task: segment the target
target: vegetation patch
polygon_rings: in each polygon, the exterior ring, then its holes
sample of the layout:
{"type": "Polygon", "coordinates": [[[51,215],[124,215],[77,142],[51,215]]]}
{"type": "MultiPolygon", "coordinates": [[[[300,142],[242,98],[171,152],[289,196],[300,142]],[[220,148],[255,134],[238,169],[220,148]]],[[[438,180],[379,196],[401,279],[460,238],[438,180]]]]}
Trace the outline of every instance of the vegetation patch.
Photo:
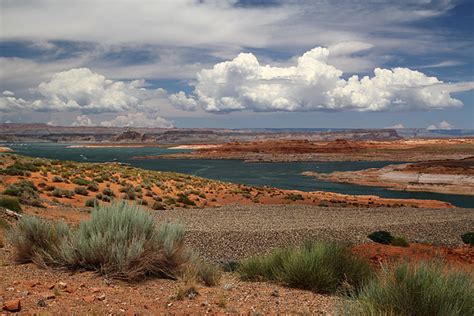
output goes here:
{"type": "Polygon", "coordinates": [[[385,268],[380,277],[372,280],[362,287],[354,300],[349,300],[344,309],[346,315],[427,315],[474,315],[474,286],[472,276],[469,272],[451,270],[438,263],[428,262],[423,262],[416,265],[404,263],[392,268],[385,268]]]}
{"type": "Polygon", "coordinates": [[[385,231],[377,231],[368,235],[367,237],[373,241],[377,243],[384,244],[391,244],[395,237],[389,232],[385,231]]]}
{"type": "Polygon", "coordinates": [[[20,203],[39,207],[43,206],[39,196],[38,190],[36,186],[30,181],[24,180],[20,180],[20,181],[9,185],[3,192],[3,194],[17,197],[20,203]]]}
{"type": "Polygon", "coordinates": [[[355,291],[361,287],[372,275],[372,270],[368,261],[354,255],[348,246],[339,244],[317,241],[319,242],[307,242],[302,247],[278,249],[267,255],[253,257],[241,262],[237,270],[243,280],[269,280],[278,282],[291,287],[305,289],[320,293],[334,293],[338,291],[355,291]]]}
{"type": "Polygon", "coordinates": [[[469,232],[462,235],[461,236],[462,241],[466,244],[472,246],[474,246],[474,232],[469,232]]]}
{"type": "Polygon", "coordinates": [[[7,196],[0,195],[0,206],[16,212],[21,212],[22,210],[19,200],[15,197],[7,196]]]}
{"type": "Polygon", "coordinates": [[[110,277],[128,280],[135,280],[147,277],[158,277],[175,278],[177,274],[190,259],[191,255],[184,245],[184,229],[181,225],[166,223],[157,228],[153,216],[137,206],[122,202],[109,205],[96,205],[89,220],[82,222],[75,231],[62,222],[54,223],[35,217],[23,217],[19,222],[16,228],[10,232],[9,237],[16,250],[16,257],[19,262],[33,262],[46,266],[62,268],[91,270],[110,277]]]}

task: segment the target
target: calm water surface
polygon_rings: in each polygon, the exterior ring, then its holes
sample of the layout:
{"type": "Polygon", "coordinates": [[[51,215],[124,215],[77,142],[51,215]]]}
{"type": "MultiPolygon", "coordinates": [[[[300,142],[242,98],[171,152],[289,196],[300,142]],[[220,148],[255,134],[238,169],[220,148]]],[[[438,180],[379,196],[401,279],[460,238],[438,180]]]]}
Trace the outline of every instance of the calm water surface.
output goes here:
{"type": "Polygon", "coordinates": [[[133,159],[134,156],[157,155],[181,151],[162,148],[67,148],[67,144],[41,143],[28,143],[24,144],[6,144],[20,154],[31,156],[55,159],[88,162],[109,162],[113,161],[128,163],[133,166],[153,170],[180,172],[217,180],[261,186],[266,185],[286,189],[295,189],[305,191],[328,191],[349,194],[371,194],[384,197],[401,198],[434,199],[446,201],[461,207],[474,207],[474,197],[468,196],[441,194],[434,193],[393,191],[382,188],[329,182],[322,181],[301,175],[302,171],[312,171],[324,173],[329,173],[335,171],[348,171],[382,167],[394,162],[302,162],[280,163],[245,163],[239,160],[213,160],[201,159],[197,160],[181,159],[161,159],[141,160],[133,159]]]}

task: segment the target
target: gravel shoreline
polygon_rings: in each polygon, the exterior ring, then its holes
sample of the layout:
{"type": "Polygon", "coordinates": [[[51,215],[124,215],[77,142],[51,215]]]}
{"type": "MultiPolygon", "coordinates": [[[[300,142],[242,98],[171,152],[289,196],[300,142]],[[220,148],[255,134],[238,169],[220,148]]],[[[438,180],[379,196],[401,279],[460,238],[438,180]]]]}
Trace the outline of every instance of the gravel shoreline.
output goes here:
{"type": "Polygon", "coordinates": [[[301,244],[304,240],[313,239],[334,240],[358,244],[368,242],[367,234],[376,230],[388,230],[397,235],[404,236],[411,242],[431,243],[438,245],[458,246],[463,244],[459,236],[463,233],[474,230],[474,210],[461,208],[449,209],[395,208],[348,208],[320,207],[300,205],[229,205],[218,208],[191,209],[175,209],[156,213],[157,220],[179,222],[185,225],[187,232],[186,239],[187,243],[205,257],[211,260],[225,260],[238,259],[267,251],[275,247],[301,244]]]}

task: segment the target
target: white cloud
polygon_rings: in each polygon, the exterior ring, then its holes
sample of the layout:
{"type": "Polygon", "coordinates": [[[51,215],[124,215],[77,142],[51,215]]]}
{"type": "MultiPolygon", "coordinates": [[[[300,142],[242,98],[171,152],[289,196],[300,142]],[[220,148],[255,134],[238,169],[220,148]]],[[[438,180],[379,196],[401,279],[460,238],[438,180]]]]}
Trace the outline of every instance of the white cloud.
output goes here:
{"type": "Polygon", "coordinates": [[[40,83],[37,88],[29,90],[35,93],[37,97],[32,100],[26,100],[22,98],[17,98],[13,92],[5,90],[0,98],[0,111],[9,112],[20,110],[37,111],[53,111],[57,112],[66,111],[80,111],[84,113],[94,113],[117,112],[142,109],[156,111],[158,102],[145,105],[144,101],[153,99],[155,101],[166,100],[168,95],[165,89],[148,90],[143,87],[145,83],[144,80],[134,80],[129,82],[117,81],[113,81],[98,73],[93,72],[87,68],[76,68],[65,71],[55,73],[50,80],[40,83]]]}
{"type": "Polygon", "coordinates": [[[392,126],[387,127],[387,129],[404,129],[405,127],[403,124],[399,123],[400,124],[396,124],[392,126]]]}
{"type": "Polygon", "coordinates": [[[169,96],[169,99],[172,105],[173,105],[177,108],[187,111],[192,111],[196,110],[197,104],[197,103],[195,99],[191,97],[187,97],[185,93],[182,91],[178,92],[169,96]]]}
{"type": "Polygon", "coordinates": [[[119,81],[108,80],[102,75],[93,72],[87,68],[78,68],[56,73],[49,82],[42,82],[36,90],[45,98],[31,103],[34,110],[70,111],[79,110],[86,112],[115,112],[127,110],[140,105],[142,101],[141,96],[142,92],[139,88],[143,85],[143,82],[138,80],[127,83],[119,81]]]}
{"type": "Polygon", "coordinates": [[[13,92],[6,90],[5,89],[0,97],[0,112],[20,111],[25,109],[29,107],[29,102],[21,98],[17,98],[13,92]]]}
{"type": "MultiPolygon", "coordinates": [[[[392,111],[438,109],[462,106],[462,102],[449,96],[451,92],[466,91],[474,88],[474,82],[467,82],[455,84],[446,84],[434,77],[429,77],[422,73],[405,68],[384,69],[376,68],[373,77],[363,77],[353,76],[346,80],[342,78],[343,72],[328,63],[330,49],[317,47],[297,58],[296,65],[285,67],[275,67],[268,65],[261,65],[255,56],[249,53],[242,53],[232,60],[218,63],[211,69],[203,69],[197,75],[197,81],[194,92],[198,103],[208,112],[227,112],[243,110],[251,110],[259,112],[278,111],[341,111],[345,110],[366,111],[392,111]]],[[[350,47],[345,49],[339,48],[339,53],[346,53],[355,49],[350,47]]],[[[188,100],[193,96],[186,98],[183,93],[182,98],[188,100]]]]}
{"type": "Polygon", "coordinates": [[[73,126],[94,126],[94,124],[90,118],[86,115],[79,115],[75,118],[77,119],[70,125],[73,126]]]}
{"type": "Polygon", "coordinates": [[[453,129],[454,126],[448,122],[446,121],[442,121],[437,125],[433,124],[428,126],[427,129],[428,130],[449,130],[453,129]]]}
{"type": "Polygon", "coordinates": [[[104,121],[100,123],[101,126],[110,127],[114,126],[117,127],[145,127],[168,128],[173,128],[173,123],[157,115],[155,118],[150,118],[143,113],[129,113],[126,115],[120,115],[113,119],[108,121],[104,121]]]}

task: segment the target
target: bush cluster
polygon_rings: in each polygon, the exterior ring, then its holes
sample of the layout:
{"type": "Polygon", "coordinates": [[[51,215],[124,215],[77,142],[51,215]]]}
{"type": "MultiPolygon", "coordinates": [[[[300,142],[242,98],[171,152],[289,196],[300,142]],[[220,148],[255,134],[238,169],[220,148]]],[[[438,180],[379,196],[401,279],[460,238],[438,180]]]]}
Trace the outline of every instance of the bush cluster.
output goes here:
{"type": "Polygon", "coordinates": [[[396,236],[398,237],[393,236],[390,232],[386,231],[377,231],[368,235],[367,237],[373,241],[377,243],[395,246],[402,247],[409,247],[409,243],[405,238],[396,236]]]}
{"type": "Polygon", "coordinates": [[[474,315],[474,284],[470,272],[450,270],[438,263],[426,262],[416,264],[403,263],[393,268],[385,268],[381,276],[372,280],[362,287],[359,293],[345,305],[344,312],[348,315],[418,315],[422,316],[441,315],[474,315]]]}
{"type": "Polygon", "coordinates": [[[22,210],[19,200],[15,197],[8,196],[4,196],[0,195],[0,206],[16,212],[21,212],[22,210]]]}
{"type": "Polygon", "coordinates": [[[241,262],[237,270],[244,280],[270,280],[279,282],[287,285],[291,287],[305,289],[320,293],[334,293],[337,291],[345,291],[360,288],[364,282],[368,280],[372,275],[372,270],[370,264],[365,260],[352,254],[350,248],[344,245],[334,243],[322,242],[307,242],[302,247],[296,248],[292,248],[278,249],[267,255],[253,257],[241,262]]]}
{"type": "Polygon", "coordinates": [[[474,232],[469,232],[462,235],[461,236],[462,241],[466,244],[472,246],[474,246],[474,232]]]}
{"type": "Polygon", "coordinates": [[[20,181],[9,185],[3,192],[3,194],[11,196],[17,197],[20,203],[39,207],[43,206],[39,195],[37,187],[30,181],[24,180],[20,180],[20,181]]]}
{"type": "Polygon", "coordinates": [[[110,277],[131,280],[141,279],[145,277],[152,276],[175,278],[177,272],[190,260],[190,252],[184,247],[184,228],[180,225],[167,223],[157,227],[152,216],[137,205],[131,205],[125,202],[120,202],[109,205],[96,205],[89,220],[82,222],[77,229],[73,230],[64,223],[52,223],[36,217],[23,217],[15,229],[10,232],[9,237],[16,250],[16,257],[19,262],[33,262],[46,266],[74,269],[82,269],[91,270],[110,277]]]}

